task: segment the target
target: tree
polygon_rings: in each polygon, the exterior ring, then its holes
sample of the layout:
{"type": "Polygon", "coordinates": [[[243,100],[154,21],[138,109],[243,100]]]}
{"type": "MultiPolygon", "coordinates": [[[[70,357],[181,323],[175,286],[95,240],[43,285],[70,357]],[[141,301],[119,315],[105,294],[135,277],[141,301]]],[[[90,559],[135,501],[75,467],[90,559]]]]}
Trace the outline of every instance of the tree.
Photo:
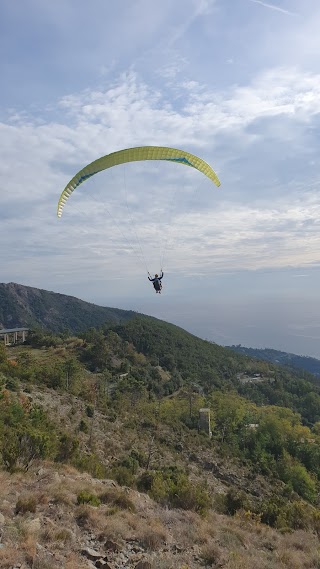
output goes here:
{"type": "Polygon", "coordinates": [[[63,368],[65,373],[66,386],[67,392],[72,385],[72,384],[76,379],[79,375],[81,370],[81,367],[77,359],[73,357],[68,357],[63,364],[63,368]]]}

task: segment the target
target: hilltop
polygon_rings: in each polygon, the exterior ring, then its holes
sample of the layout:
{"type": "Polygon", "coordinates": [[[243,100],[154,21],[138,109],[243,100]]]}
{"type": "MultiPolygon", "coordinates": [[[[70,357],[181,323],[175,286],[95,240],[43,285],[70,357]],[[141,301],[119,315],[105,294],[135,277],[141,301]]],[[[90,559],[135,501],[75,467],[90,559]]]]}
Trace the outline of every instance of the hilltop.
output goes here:
{"type": "Polygon", "coordinates": [[[74,334],[92,327],[97,327],[107,322],[118,323],[126,321],[134,316],[135,312],[113,308],[101,307],[74,297],[36,288],[14,283],[0,283],[0,327],[6,328],[39,326],[54,332],[61,332],[67,330],[74,334]]]}

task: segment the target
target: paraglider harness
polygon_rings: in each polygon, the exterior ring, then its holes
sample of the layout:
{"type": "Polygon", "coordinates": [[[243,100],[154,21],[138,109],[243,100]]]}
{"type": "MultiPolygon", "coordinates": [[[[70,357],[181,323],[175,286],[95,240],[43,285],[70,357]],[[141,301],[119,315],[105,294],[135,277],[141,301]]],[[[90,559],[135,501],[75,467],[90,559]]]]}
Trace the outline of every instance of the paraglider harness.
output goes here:
{"type": "Polygon", "coordinates": [[[154,277],[156,278],[151,278],[151,276],[149,272],[148,273],[148,280],[152,282],[153,284],[154,290],[155,288],[156,293],[161,293],[162,287],[162,285],[161,280],[163,276],[163,272],[161,268],[161,273],[160,277],[156,276],[154,277]]]}

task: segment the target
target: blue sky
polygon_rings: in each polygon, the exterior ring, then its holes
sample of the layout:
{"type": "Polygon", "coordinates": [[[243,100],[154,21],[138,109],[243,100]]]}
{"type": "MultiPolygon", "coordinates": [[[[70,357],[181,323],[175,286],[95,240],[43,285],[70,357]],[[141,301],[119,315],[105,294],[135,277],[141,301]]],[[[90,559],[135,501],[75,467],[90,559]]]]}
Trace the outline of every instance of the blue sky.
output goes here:
{"type": "Polygon", "coordinates": [[[19,0],[0,4],[1,93],[0,120],[1,161],[0,166],[0,241],[1,282],[15,282],[68,294],[103,305],[134,309],[178,324],[198,335],[225,345],[234,343],[279,349],[320,357],[320,171],[319,166],[320,86],[319,51],[320,3],[316,0],[275,0],[271,2],[259,0],[120,0],[116,2],[73,0],[19,0]],[[94,177],[73,193],[60,220],[56,216],[57,201],[63,188],[78,170],[98,157],[126,147],[156,144],[181,148],[205,158],[222,179],[219,190],[198,173],[176,164],[139,163],[118,167],[94,177]],[[146,278],[146,269],[157,272],[162,264],[165,272],[163,295],[155,295],[146,278]]]}

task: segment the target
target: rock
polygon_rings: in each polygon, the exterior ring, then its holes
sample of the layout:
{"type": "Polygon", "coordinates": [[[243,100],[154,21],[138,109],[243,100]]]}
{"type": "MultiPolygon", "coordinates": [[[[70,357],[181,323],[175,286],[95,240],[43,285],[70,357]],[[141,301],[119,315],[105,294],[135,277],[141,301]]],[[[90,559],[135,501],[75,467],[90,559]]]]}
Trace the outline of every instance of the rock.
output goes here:
{"type": "Polygon", "coordinates": [[[98,561],[96,560],[104,559],[104,554],[102,554],[88,547],[84,549],[83,549],[81,553],[89,559],[93,561],[98,561]]]}
{"type": "Polygon", "coordinates": [[[177,553],[181,553],[183,550],[183,548],[175,544],[173,547],[173,550],[177,553]]]}
{"type": "Polygon", "coordinates": [[[144,551],[145,550],[141,547],[135,544],[135,545],[132,546],[132,551],[135,553],[140,553],[144,551]]]}
{"type": "Polygon", "coordinates": [[[135,569],[152,569],[152,566],[150,562],[145,560],[141,560],[135,567],[135,569]]]}
{"type": "Polygon", "coordinates": [[[95,564],[95,566],[99,569],[112,569],[110,565],[103,559],[99,559],[95,564]]]}
{"type": "Polygon", "coordinates": [[[144,554],[140,553],[138,554],[134,554],[130,555],[130,563],[132,564],[136,563],[137,564],[141,559],[142,561],[143,555],[144,554]]]}
{"type": "Polygon", "coordinates": [[[114,542],[111,540],[107,540],[104,545],[104,546],[107,551],[118,552],[121,550],[120,545],[115,542],[114,542]]]}
{"type": "Polygon", "coordinates": [[[5,523],[5,519],[4,515],[0,513],[0,526],[3,526],[5,523]]]}

